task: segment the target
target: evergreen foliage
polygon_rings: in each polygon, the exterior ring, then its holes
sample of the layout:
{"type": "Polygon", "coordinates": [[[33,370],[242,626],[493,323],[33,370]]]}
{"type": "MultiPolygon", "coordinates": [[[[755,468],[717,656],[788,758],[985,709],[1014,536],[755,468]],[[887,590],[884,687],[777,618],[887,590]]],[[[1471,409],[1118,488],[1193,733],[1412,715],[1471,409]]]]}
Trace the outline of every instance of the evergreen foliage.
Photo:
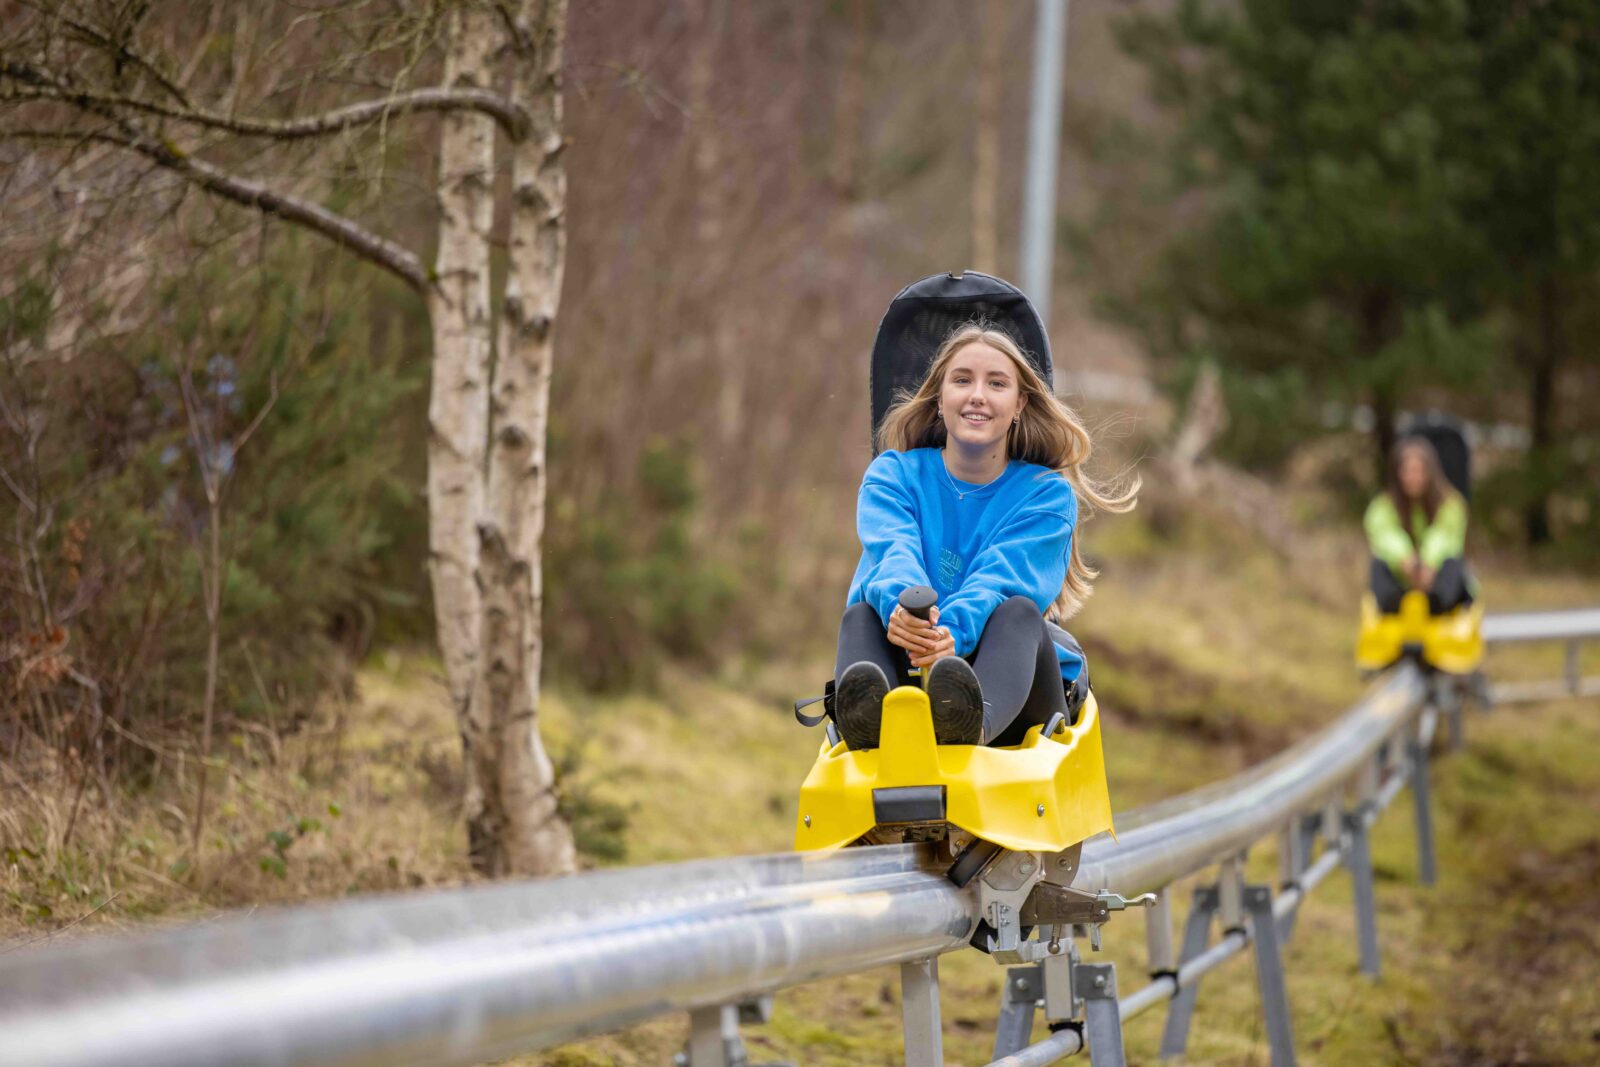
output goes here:
{"type": "Polygon", "coordinates": [[[1252,466],[1271,466],[1332,414],[1362,402],[1372,406],[1379,460],[1391,447],[1400,408],[1444,402],[1491,422],[1518,417],[1506,394],[1523,393],[1533,441],[1513,497],[1487,493],[1485,508],[1521,507],[1535,541],[1549,533],[1545,501],[1560,488],[1594,483],[1593,460],[1570,440],[1557,444],[1559,377],[1585,356],[1578,327],[1600,293],[1600,8],[1573,0],[1510,4],[1485,0],[1401,0],[1373,5],[1256,0],[1232,8],[1185,0],[1171,13],[1134,16],[1120,25],[1122,45],[1148,69],[1157,98],[1181,119],[1170,153],[1173,188],[1203,207],[1195,224],[1171,237],[1159,266],[1148,274],[1135,306],[1160,349],[1181,361],[1218,360],[1234,414],[1224,447],[1252,466]]]}
{"type": "Polygon", "coordinates": [[[598,507],[581,514],[569,503],[557,503],[546,565],[551,666],[555,673],[595,690],[613,690],[652,681],[664,656],[702,665],[715,662],[739,617],[740,557],[751,555],[736,542],[707,553],[694,525],[699,515],[699,494],[686,448],[659,438],[642,451],[635,489],[606,493],[598,507]]]}
{"type": "MultiPolygon", "coordinates": [[[[405,601],[379,581],[375,561],[394,540],[380,517],[399,508],[421,512],[388,444],[396,410],[422,386],[421,366],[373,349],[371,273],[333,257],[317,256],[291,233],[278,235],[247,272],[230,249],[218,248],[157,286],[151,317],[130,334],[80,343],[64,358],[23,358],[14,344],[6,368],[8,401],[42,431],[33,443],[16,432],[0,436],[0,464],[25,476],[35,496],[38,567],[33,580],[0,588],[0,631],[38,639],[55,650],[56,671],[29,670],[29,658],[8,658],[2,683],[17,689],[38,733],[87,750],[91,741],[137,740],[144,747],[190,738],[204,682],[207,634],[201,589],[207,510],[199,475],[197,443],[208,440],[211,464],[226,475],[222,507],[223,579],[219,705],[230,718],[291,725],[328,686],[344,684],[350,654],[362,651],[376,606],[405,601]],[[103,715],[116,725],[106,737],[103,715]]],[[[42,335],[59,314],[84,314],[52,293],[49,306],[29,296],[0,307],[0,331],[42,335]]]]}
{"type": "Polygon", "coordinates": [[[1185,355],[1216,354],[1229,369],[1230,398],[1246,405],[1233,431],[1257,463],[1273,453],[1249,439],[1264,412],[1251,407],[1252,392],[1293,413],[1297,393],[1343,402],[1371,401],[1383,421],[1386,446],[1398,400],[1426,384],[1469,384],[1481,369],[1485,348],[1466,289],[1486,250],[1464,207],[1476,176],[1450,154],[1441,117],[1472,102],[1474,52],[1465,38],[1464,13],[1453,5],[1426,1],[1363,8],[1284,2],[1250,3],[1238,11],[1185,2],[1173,16],[1136,18],[1123,27],[1123,42],[1151,71],[1158,100],[1180,110],[1185,122],[1173,160],[1184,183],[1209,192],[1209,218],[1174,243],[1157,282],[1185,355]]]}

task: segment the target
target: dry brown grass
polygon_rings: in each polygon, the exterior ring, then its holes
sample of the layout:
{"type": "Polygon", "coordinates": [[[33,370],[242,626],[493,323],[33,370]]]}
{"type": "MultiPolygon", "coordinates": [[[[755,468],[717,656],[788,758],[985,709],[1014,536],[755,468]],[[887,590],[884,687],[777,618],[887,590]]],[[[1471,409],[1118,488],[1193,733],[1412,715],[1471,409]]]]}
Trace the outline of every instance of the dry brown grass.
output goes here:
{"type": "Polygon", "coordinates": [[[214,911],[453,883],[471,878],[456,822],[459,755],[435,666],[425,657],[392,657],[393,669],[364,672],[359,706],[332,701],[299,730],[282,737],[263,731],[236,731],[223,738],[232,752],[212,761],[214,788],[198,857],[188,847],[195,789],[194,759],[181,751],[166,751],[150,784],[106,798],[92,785],[69,837],[74,778],[66,769],[32,765],[31,781],[7,767],[5,801],[0,807],[0,894],[0,935],[32,941],[70,926],[76,931],[214,911]],[[93,922],[72,926],[93,913],[93,922]]]}

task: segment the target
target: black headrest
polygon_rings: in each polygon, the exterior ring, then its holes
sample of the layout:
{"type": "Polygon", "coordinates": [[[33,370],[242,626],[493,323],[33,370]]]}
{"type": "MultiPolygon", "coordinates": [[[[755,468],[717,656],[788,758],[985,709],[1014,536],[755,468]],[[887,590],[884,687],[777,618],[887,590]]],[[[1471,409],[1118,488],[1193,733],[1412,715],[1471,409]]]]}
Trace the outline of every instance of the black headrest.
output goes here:
{"type": "Polygon", "coordinates": [[[1053,386],[1052,362],[1045,329],[1035,309],[1020,290],[1006,281],[976,271],[934,274],[903,289],[891,303],[881,323],[874,345],[870,373],[873,441],[885,414],[901,394],[915,390],[922,382],[940,345],[957,326],[980,320],[1010,336],[1048,386],[1053,386]]]}

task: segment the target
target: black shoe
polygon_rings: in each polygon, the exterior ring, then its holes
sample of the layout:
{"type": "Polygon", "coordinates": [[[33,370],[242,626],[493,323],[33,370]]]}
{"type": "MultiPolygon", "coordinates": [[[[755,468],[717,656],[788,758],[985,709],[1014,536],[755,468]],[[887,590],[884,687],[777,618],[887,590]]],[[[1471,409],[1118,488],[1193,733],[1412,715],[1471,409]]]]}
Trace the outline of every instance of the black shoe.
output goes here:
{"type": "Polygon", "coordinates": [[[983,702],[979,680],[967,661],[957,656],[947,656],[938,660],[928,669],[926,687],[931,707],[933,724],[938,744],[976,745],[983,743],[983,702]]]}
{"type": "Polygon", "coordinates": [[[888,680],[880,667],[870,661],[860,661],[848,667],[839,678],[835,693],[835,721],[848,748],[855,752],[879,747],[883,701],[889,691],[888,680]]]}

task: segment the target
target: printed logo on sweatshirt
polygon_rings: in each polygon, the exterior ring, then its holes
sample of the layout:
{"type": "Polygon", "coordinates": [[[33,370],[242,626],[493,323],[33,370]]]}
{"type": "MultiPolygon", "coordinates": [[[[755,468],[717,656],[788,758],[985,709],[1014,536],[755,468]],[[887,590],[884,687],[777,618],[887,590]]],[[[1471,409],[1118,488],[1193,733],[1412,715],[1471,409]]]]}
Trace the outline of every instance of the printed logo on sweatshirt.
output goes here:
{"type": "Polygon", "coordinates": [[[940,554],[938,570],[938,581],[942,590],[949,591],[956,589],[961,575],[963,562],[962,557],[948,549],[942,549],[940,554]]]}

